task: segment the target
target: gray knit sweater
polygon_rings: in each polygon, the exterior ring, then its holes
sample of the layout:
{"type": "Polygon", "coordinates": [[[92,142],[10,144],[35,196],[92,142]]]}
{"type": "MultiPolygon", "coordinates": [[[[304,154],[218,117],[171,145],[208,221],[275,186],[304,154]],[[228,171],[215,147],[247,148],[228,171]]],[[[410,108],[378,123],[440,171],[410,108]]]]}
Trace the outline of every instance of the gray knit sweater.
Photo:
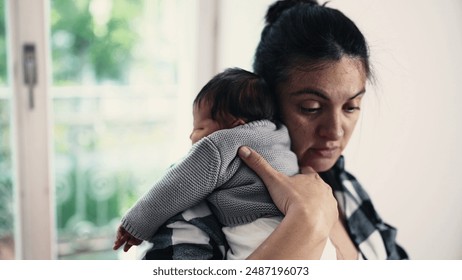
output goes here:
{"type": "Polygon", "coordinates": [[[264,216],[273,216],[282,215],[273,203],[265,187],[259,177],[241,161],[237,154],[238,147],[245,145],[251,147],[259,153],[276,169],[288,175],[295,175],[299,170],[296,156],[290,149],[290,140],[286,126],[281,126],[278,130],[273,122],[265,120],[259,120],[230,129],[219,130],[202,139],[193,145],[187,156],[181,161],[170,168],[167,172],[127,213],[122,219],[122,226],[137,239],[148,240],[167,219],[195,205],[204,199],[208,200],[212,210],[222,224],[232,226],[248,223],[264,216]]]}

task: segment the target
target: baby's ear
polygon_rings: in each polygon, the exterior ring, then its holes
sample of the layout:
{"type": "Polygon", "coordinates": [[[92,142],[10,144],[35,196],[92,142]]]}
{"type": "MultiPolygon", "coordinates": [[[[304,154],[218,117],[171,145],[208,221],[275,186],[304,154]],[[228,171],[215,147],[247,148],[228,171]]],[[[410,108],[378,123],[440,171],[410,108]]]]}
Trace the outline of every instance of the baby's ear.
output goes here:
{"type": "Polygon", "coordinates": [[[234,120],[231,125],[232,129],[233,128],[237,126],[242,125],[246,123],[243,119],[237,118],[239,119],[234,120]]]}

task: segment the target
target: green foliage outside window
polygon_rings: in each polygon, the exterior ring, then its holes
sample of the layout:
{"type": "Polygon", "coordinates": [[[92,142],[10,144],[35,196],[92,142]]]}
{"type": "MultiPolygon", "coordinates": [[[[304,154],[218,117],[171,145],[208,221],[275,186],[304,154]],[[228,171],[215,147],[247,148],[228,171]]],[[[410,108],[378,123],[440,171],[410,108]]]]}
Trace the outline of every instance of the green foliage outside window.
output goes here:
{"type": "MultiPolygon", "coordinates": [[[[56,220],[58,232],[58,253],[60,258],[78,258],[78,254],[109,250],[103,258],[112,258],[110,251],[115,226],[119,219],[125,205],[130,205],[137,197],[136,187],[140,184],[132,172],[107,160],[116,151],[106,143],[112,139],[118,138],[111,132],[120,125],[109,123],[101,108],[106,106],[107,99],[98,96],[101,92],[94,86],[103,84],[120,85],[127,85],[130,71],[134,62],[133,51],[142,36],[135,29],[136,21],[143,12],[144,0],[97,0],[51,1],[51,36],[55,121],[54,127],[55,154],[56,220]],[[92,93],[79,97],[77,86],[90,85],[92,93]],[[70,86],[70,98],[59,96],[63,93],[62,86],[70,86]]],[[[120,90],[113,89],[109,94],[116,100],[120,95],[120,90]]],[[[99,258],[93,254],[84,258],[99,258]]],[[[126,115],[116,117],[124,119],[126,115]]]]}
{"type": "MultiPolygon", "coordinates": [[[[176,101],[176,89],[171,88],[177,81],[177,55],[174,48],[176,32],[175,19],[177,15],[176,4],[182,1],[162,0],[80,0],[74,1],[50,0],[50,48],[52,67],[52,77],[53,123],[56,224],[58,232],[58,247],[60,258],[78,258],[76,254],[94,251],[106,252],[110,250],[115,225],[128,206],[132,205],[146,186],[152,183],[144,174],[158,177],[164,171],[164,167],[155,163],[143,163],[145,167],[139,168],[133,164],[128,169],[124,156],[137,154],[138,158],[131,161],[142,162],[146,154],[167,153],[171,143],[167,138],[171,130],[171,115],[163,115],[176,101]],[[152,85],[166,85],[170,89],[157,92],[128,92],[131,77],[142,71],[152,85]],[[143,116],[131,120],[122,111],[115,114],[107,108],[131,108],[130,116],[135,110],[143,116]],[[108,84],[114,86],[101,95],[102,88],[108,84]],[[140,29],[139,20],[150,20],[140,29]],[[141,42],[147,39],[156,38],[146,45],[141,42]],[[82,85],[92,92],[83,94],[82,85]],[[170,21],[164,21],[166,8],[170,21]],[[161,104],[163,110],[152,110],[161,104]],[[146,33],[142,28],[151,28],[146,33]],[[146,96],[152,101],[146,102],[146,96]]],[[[11,165],[10,126],[10,100],[4,89],[0,94],[0,240],[2,235],[11,236],[14,228],[13,209],[13,185],[11,165]]],[[[7,80],[5,14],[0,12],[0,90],[6,87],[7,80]]],[[[0,0],[0,11],[5,9],[4,0],[0,0]]],[[[85,255],[86,259],[94,256],[85,255]]],[[[109,258],[107,254],[101,258],[109,258]]]]}
{"type": "Polygon", "coordinates": [[[53,81],[55,85],[77,84],[89,82],[93,84],[108,81],[118,84],[126,83],[126,75],[132,61],[132,49],[136,43],[139,35],[134,33],[130,25],[140,14],[143,8],[143,1],[137,0],[81,0],[77,1],[52,1],[51,18],[53,61],[53,81]]]}

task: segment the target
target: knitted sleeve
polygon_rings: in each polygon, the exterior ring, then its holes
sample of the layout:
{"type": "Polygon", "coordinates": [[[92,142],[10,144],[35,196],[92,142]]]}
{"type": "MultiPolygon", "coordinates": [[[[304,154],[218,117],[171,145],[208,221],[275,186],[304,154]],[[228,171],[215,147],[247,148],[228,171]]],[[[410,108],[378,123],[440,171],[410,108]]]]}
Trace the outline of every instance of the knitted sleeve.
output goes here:
{"type": "Polygon", "coordinates": [[[166,174],[146,193],[142,196],[132,208],[126,213],[121,222],[123,227],[131,234],[138,239],[147,240],[156,232],[158,228],[170,218],[178,213],[187,209],[195,205],[206,198],[214,189],[218,180],[219,173],[221,162],[220,154],[213,142],[205,138],[193,146],[189,153],[182,161],[170,168],[166,174]]]}

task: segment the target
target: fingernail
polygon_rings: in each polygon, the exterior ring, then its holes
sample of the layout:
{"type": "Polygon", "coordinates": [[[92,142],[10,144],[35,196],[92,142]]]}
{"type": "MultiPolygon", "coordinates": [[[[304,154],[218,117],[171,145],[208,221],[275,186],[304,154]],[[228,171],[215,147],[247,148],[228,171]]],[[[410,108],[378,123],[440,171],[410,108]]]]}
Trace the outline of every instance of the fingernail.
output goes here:
{"type": "Polygon", "coordinates": [[[239,155],[244,158],[248,158],[246,157],[250,156],[251,152],[249,148],[244,146],[240,148],[239,151],[239,155]]]}

